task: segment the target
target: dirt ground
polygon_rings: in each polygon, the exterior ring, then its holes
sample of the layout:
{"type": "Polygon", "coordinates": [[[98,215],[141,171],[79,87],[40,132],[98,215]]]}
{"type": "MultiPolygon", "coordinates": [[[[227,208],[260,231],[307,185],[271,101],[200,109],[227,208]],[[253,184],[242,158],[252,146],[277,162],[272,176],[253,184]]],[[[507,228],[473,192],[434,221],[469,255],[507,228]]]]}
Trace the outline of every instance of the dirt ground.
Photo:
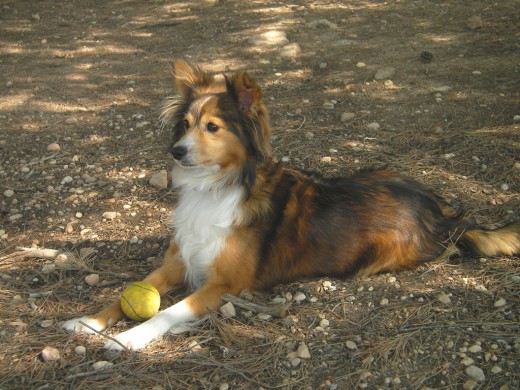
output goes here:
{"type": "MultiPolygon", "coordinates": [[[[424,265],[417,270],[347,280],[329,279],[302,281],[246,297],[264,305],[285,300],[291,303],[286,318],[265,319],[240,308],[231,320],[216,313],[204,324],[185,335],[170,335],[139,353],[106,354],[103,337],[68,335],[58,324],[81,313],[92,313],[117,296],[125,285],[146,275],[159,262],[171,234],[168,221],[176,197],[172,191],[151,186],[148,179],[171,164],[167,151],[169,132],[157,125],[162,99],[172,93],[171,63],[180,57],[214,72],[248,70],[263,88],[274,132],[273,143],[276,158],[293,167],[320,171],[329,176],[349,174],[364,166],[387,166],[427,184],[457,207],[462,206],[479,222],[494,225],[520,218],[520,14],[517,1],[449,1],[445,0],[259,1],[20,1],[0,1],[0,373],[0,389],[156,389],[318,389],[515,389],[520,387],[520,278],[519,257],[477,258],[424,265]],[[48,252],[27,257],[20,247],[38,247],[70,253],[73,265],[48,252]],[[277,44],[258,43],[258,36],[272,30],[283,31],[289,41],[277,44]],[[114,365],[95,372],[93,363],[107,360],[114,365]],[[44,358],[42,350],[55,347],[60,356],[44,358]],[[302,343],[308,348],[310,357],[294,354],[302,343]],[[301,292],[307,297],[298,303],[293,298],[301,292]]],[[[108,336],[133,325],[123,321],[107,332],[108,336]]],[[[164,298],[164,307],[184,296],[182,292],[164,298]]]]}

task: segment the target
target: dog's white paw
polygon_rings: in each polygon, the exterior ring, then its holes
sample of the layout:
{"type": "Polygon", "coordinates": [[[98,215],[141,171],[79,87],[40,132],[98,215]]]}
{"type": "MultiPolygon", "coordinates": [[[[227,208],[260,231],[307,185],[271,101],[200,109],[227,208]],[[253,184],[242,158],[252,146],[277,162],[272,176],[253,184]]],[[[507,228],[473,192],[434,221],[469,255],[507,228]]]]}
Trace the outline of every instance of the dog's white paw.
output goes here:
{"type": "Polygon", "coordinates": [[[61,328],[69,332],[76,333],[81,333],[92,334],[102,331],[105,327],[95,319],[86,316],[69,320],[62,324],[61,328]]]}
{"type": "Polygon", "coordinates": [[[104,348],[110,350],[124,350],[123,346],[131,350],[138,350],[144,348],[154,341],[162,336],[162,334],[155,331],[153,327],[151,327],[146,324],[142,324],[127,331],[121,333],[114,337],[114,340],[111,340],[105,344],[104,348]]]}

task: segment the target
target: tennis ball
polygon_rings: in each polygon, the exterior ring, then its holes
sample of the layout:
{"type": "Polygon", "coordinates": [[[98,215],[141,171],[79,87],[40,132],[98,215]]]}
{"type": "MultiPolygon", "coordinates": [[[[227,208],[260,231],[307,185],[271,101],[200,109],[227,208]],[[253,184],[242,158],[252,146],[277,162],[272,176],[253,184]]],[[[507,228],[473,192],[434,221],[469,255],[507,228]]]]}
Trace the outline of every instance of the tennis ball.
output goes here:
{"type": "Polygon", "coordinates": [[[143,321],[152,317],[158,312],[160,305],[160,295],[157,289],[152,284],[145,282],[134,282],[123,291],[121,298],[121,306],[125,315],[131,319],[137,321],[143,321]]]}

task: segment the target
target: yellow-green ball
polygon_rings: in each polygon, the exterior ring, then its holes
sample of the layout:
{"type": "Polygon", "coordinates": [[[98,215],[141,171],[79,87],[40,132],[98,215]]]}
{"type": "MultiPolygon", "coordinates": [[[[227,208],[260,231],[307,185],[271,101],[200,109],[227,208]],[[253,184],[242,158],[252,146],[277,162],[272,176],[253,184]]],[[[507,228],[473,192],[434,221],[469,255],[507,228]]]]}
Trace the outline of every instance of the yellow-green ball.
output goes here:
{"type": "Polygon", "coordinates": [[[121,306],[125,315],[131,319],[137,321],[143,321],[152,317],[158,312],[160,305],[160,295],[157,289],[149,283],[145,282],[135,282],[128,286],[123,292],[121,298],[121,306]]]}

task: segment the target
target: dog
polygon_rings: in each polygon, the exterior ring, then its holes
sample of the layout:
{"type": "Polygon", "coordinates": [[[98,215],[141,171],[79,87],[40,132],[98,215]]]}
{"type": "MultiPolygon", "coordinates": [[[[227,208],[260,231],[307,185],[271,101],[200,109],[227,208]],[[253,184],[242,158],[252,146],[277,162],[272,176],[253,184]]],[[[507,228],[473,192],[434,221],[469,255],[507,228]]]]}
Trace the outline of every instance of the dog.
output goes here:
{"type": "MultiPolygon", "coordinates": [[[[353,177],[327,178],[286,168],[273,161],[270,143],[270,124],[260,89],[247,73],[214,76],[183,61],[177,61],[173,67],[177,96],[167,99],[160,120],[173,131],[173,142],[170,151],[175,163],[172,173],[174,187],[179,194],[172,218],[175,235],[165,255],[163,265],[143,280],[155,286],[161,295],[182,285],[187,285],[195,291],[183,300],[162,311],[147,321],[116,336],[104,346],[108,349],[141,349],[162,336],[172,328],[201,318],[220,307],[223,293],[237,295],[243,290],[266,289],[280,283],[320,276],[342,277],[412,268],[424,262],[447,257],[456,253],[482,256],[517,255],[520,251],[520,221],[495,229],[484,228],[451,208],[419,183],[387,170],[377,169],[361,171],[353,177]]],[[[90,333],[108,328],[124,316],[118,300],[95,315],[69,320],[62,325],[66,331],[90,333]]]]}

